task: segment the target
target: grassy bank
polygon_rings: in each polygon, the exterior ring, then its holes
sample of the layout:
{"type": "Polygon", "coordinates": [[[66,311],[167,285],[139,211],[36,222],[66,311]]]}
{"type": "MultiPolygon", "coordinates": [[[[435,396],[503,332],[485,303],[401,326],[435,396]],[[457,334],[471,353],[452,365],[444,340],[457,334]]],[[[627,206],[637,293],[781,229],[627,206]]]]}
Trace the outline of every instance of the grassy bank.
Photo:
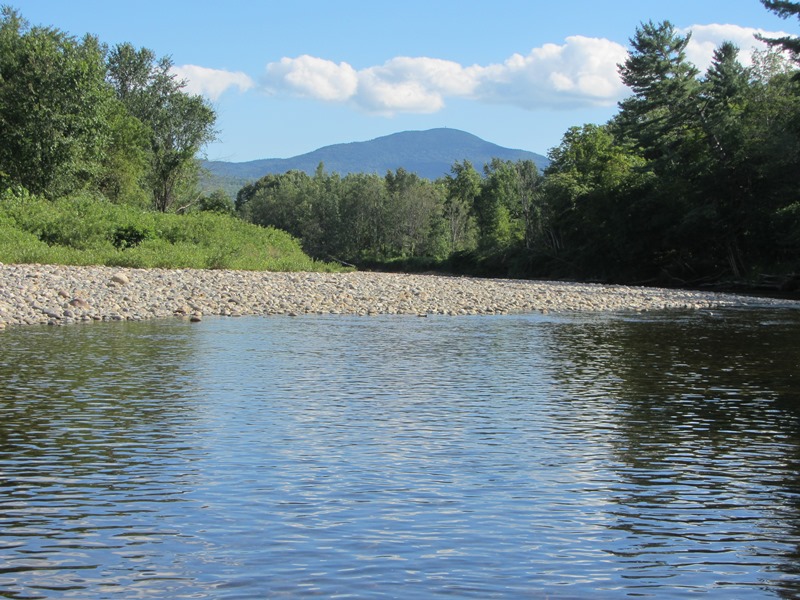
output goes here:
{"type": "Polygon", "coordinates": [[[146,268],[185,268],[284,271],[339,271],[339,266],[312,260],[302,250],[297,240],[284,232],[247,223],[231,216],[207,212],[199,212],[183,215],[152,212],[129,206],[113,204],[102,198],[89,195],[78,196],[51,201],[22,193],[7,191],[0,198],[0,263],[35,263],[77,265],[101,265],[146,268]]]}

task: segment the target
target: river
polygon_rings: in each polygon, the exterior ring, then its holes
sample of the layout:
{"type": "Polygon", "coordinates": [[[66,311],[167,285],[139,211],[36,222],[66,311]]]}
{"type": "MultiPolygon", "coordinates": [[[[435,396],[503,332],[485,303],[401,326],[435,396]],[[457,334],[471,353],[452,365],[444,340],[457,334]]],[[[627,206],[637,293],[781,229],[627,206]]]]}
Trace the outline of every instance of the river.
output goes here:
{"type": "Polygon", "coordinates": [[[682,598],[696,594],[722,598],[796,598],[800,590],[800,310],[725,310],[680,313],[535,315],[472,317],[351,317],[335,316],[208,318],[197,324],[176,320],[60,327],[12,328],[0,333],[0,597],[7,598],[471,598],[682,598]]]}

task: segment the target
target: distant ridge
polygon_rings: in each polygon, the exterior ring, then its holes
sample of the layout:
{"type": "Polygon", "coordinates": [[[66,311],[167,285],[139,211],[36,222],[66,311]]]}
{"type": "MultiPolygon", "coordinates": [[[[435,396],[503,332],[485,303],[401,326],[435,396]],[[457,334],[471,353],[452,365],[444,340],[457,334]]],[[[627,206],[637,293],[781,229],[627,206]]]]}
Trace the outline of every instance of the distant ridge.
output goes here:
{"type": "Polygon", "coordinates": [[[344,175],[359,172],[384,174],[388,171],[401,168],[425,178],[433,180],[448,174],[456,161],[468,160],[479,170],[493,158],[508,160],[532,160],[541,171],[549,162],[547,158],[533,152],[506,148],[486,141],[474,135],[457,129],[437,128],[423,131],[405,131],[377,138],[369,141],[345,143],[326,146],[305,154],[285,159],[264,159],[245,162],[203,161],[202,166],[216,178],[222,181],[238,180],[242,182],[257,179],[265,175],[283,173],[290,170],[300,170],[312,175],[321,161],[327,172],[344,175]]]}

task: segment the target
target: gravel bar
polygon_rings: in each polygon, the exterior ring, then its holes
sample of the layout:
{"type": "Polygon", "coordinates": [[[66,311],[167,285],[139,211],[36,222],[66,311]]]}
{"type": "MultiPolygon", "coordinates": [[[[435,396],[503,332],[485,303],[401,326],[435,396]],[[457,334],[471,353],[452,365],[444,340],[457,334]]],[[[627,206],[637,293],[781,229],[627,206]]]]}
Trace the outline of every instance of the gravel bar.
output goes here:
{"type": "Polygon", "coordinates": [[[725,307],[769,306],[800,306],[799,302],[706,292],[626,286],[560,282],[362,272],[332,274],[299,272],[287,273],[217,270],[172,269],[133,269],[96,266],[22,265],[0,264],[0,330],[9,326],[39,324],[59,325],[98,321],[135,321],[159,318],[177,317],[198,321],[205,315],[221,316],[328,314],[368,315],[389,314],[418,315],[488,315],[535,312],[697,310],[725,307]]]}

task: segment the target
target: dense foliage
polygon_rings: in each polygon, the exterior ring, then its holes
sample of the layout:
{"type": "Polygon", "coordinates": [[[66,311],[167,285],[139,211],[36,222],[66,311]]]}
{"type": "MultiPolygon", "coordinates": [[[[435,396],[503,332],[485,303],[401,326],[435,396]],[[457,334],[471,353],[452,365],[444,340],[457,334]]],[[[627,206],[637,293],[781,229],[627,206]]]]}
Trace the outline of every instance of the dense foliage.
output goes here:
{"type": "Polygon", "coordinates": [[[313,261],[302,251],[298,242],[285,232],[249,224],[233,216],[207,211],[200,211],[185,215],[146,210],[134,206],[115,204],[104,199],[85,194],[61,198],[53,201],[23,193],[8,190],[0,195],[0,262],[18,263],[93,264],[148,268],[154,267],[288,271],[330,270],[332,266],[313,261]]]}
{"type": "Polygon", "coordinates": [[[79,40],[55,28],[30,27],[17,11],[5,6],[0,13],[0,190],[16,186],[52,199],[82,191],[100,192],[115,202],[146,204],[164,212],[181,198],[190,199],[197,169],[196,154],[214,135],[215,114],[203,98],[184,93],[185,84],[171,73],[172,62],[167,58],[157,59],[152,51],[122,44],[110,49],[90,34],[79,40]]]}
{"type": "Polygon", "coordinates": [[[440,265],[451,256],[479,251],[488,256],[525,242],[537,226],[536,195],[541,183],[541,177],[532,161],[509,162],[496,159],[486,166],[483,179],[468,161],[453,166],[453,176],[431,182],[401,168],[382,176],[375,174],[350,174],[343,177],[325,172],[322,163],[312,177],[300,171],[290,171],[281,175],[268,175],[240,190],[236,204],[241,215],[249,221],[286,230],[302,240],[304,249],[315,257],[359,264],[387,264],[397,261],[406,264],[440,265]]]}
{"type": "Polygon", "coordinates": [[[78,40],[55,28],[30,27],[15,10],[4,6],[0,15],[0,261],[178,268],[182,267],[263,270],[328,270],[334,267],[309,259],[296,240],[284,232],[247,223],[235,216],[233,202],[223,192],[197,193],[197,152],[214,137],[215,114],[203,98],[184,93],[184,83],[173,76],[170,58],[158,58],[149,50],[121,44],[109,50],[91,35],[78,40]]]}

